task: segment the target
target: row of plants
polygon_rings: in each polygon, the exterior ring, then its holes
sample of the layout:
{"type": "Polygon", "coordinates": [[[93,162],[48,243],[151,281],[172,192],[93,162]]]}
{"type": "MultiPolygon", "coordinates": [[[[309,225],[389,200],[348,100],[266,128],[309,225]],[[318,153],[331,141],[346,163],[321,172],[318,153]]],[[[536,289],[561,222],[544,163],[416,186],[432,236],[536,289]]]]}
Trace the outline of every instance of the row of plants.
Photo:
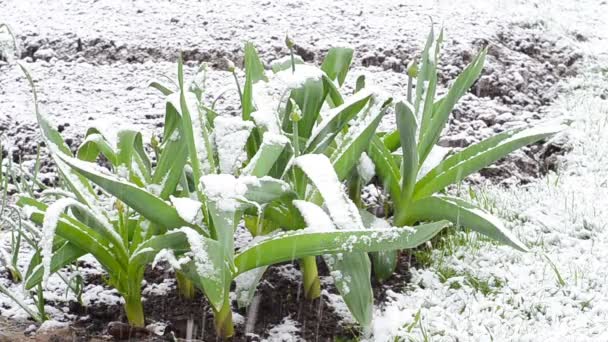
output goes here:
{"type": "MultiPolygon", "coordinates": [[[[82,144],[74,154],[38,106],[37,93],[29,73],[21,66],[33,90],[36,116],[46,145],[61,177],[59,188],[21,195],[18,201],[24,223],[11,225],[20,237],[26,239],[35,251],[25,272],[12,278],[39,295],[51,275],[73,264],[82,256],[92,254],[107,274],[108,284],[121,294],[128,323],[138,327],[145,325],[141,291],[145,268],[162,258],[174,269],[181,295],[192,298],[197,289],[205,295],[213,311],[217,335],[228,338],[234,334],[230,288],[236,282],[237,306],[248,306],[267,267],[278,263],[297,262],[302,272],[304,296],[311,301],[321,294],[317,261],[325,262],[350,312],[365,331],[373,320],[372,276],[383,282],[394,273],[399,251],[418,247],[450,225],[463,226],[522,251],[528,250],[498,219],[462,199],[448,195],[447,188],[522,146],[550,137],[557,129],[550,127],[512,129],[446,156],[433,150],[455,104],[470,88],[483,70],[486,50],[481,50],[445,92],[438,92],[437,65],[444,36],[431,31],[418,61],[407,70],[408,84],[400,101],[367,85],[364,77],[358,77],[353,88],[343,86],[355,52],[350,48],[330,48],[320,67],[306,64],[293,52],[293,40],[285,39],[291,55],[265,66],[251,43],[244,46],[244,81],[242,85],[235,67],[229,62],[240,101],[240,117],[220,114],[206,92],[206,67],[200,67],[192,82],[186,83],[181,58],[178,62],[177,79],[169,84],[152,83],[166,98],[163,134],[145,144],[142,132],[118,128],[114,138],[94,128],[89,128],[82,144]],[[373,182],[387,194],[383,218],[372,215],[361,199],[362,187],[373,182]],[[246,247],[234,248],[238,224],[243,224],[254,238],[246,247]],[[388,133],[377,130],[380,122],[388,112],[396,116],[397,127],[388,133]]],[[[5,266],[18,273],[14,261],[5,266]]],[[[31,315],[41,320],[45,317],[28,309],[31,315]]]]}

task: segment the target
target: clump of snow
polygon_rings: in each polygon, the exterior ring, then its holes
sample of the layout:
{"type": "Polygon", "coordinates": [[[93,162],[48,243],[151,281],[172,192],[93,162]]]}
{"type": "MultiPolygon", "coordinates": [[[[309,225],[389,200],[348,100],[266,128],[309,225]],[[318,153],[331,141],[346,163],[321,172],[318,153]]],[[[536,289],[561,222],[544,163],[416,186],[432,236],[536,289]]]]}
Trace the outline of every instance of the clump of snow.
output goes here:
{"type": "Polygon", "coordinates": [[[236,180],[238,179],[229,174],[209,174],[201,177],[201,186],[207,198],[217,203],[220,209],[224,211],[235,211],[240,205],[239,199],[243,197],[247,189],[246,185],[236,180]]]}
{"type": "Polygon", "coordinates": [[[375,166],[373,162],[369,156],[364,151],[361,155],[357,164],[357,172],[361,177],[363,184],[367,183],[374,177],[375,173],[375,166]]]}
{"type": "Polygon", "coordinates": [[[285,317],[281,323],[271,328],[268,332],[268,337],[261,341],[268,342],[299,342],[304,340],[296,335],[300,332],[300,328],[298,327],[298,323],[288,316],[289,317],[285,317]]]}
{"type": "Polygon", "coordinates": [[[291,68],[281,71],[275,74],[277,79],[278,79],[289,88],[293,89],[298,88],[304,85],[308,80],[315,81],[320,81],[323,76],[323,71],[317,67],[309,65],[303,64],[297,64],[295,68],[295,72],[292,71],[291,68]]]}
{"type": "Polygon", "coordinates": [[[147,296],[167,296],[170,292],[174,290],[176,286],[176,282],[175,279],[163,279],[163,283],[153,284],[147,284],[142,291],[142,295],[147,296]]]}
{"type": "Polygon", "coordinates": [[[234,174],[246,158],[245,145],[254,126],[253,122],[249,121],[245,121],[237,117],[227,117],[217,116],[214,122],[215,126],[214,136],[219,160],[219,168],[221,173],[234,174]]]}
{"type": "Polygon", "coordinates": [[[66,328],[70,325],[69,324],[65,322],[61,322],[54,320],[48,320],[43,322],[40,326],[37,331],[39,333],[45,332],[49,332],[55,330],[66,328]]]}
{"type": "Polygon", "coordinates": [[[202,203],[198,201],[189,198],[179,197],[170,196],[170,199],[178,214],[183,220],[191,224],[202,225],[203,220],[202,203]]]}
{"type": "Polygon", "coordinates": [[[295,200],[292,202],[297,209],[298,209],[305,221],[307,226],[307,231],[330,231],[335,229],[335,227],[329,216],[327,214],[322,208],[313,203],[307,201],[299,200],[295,200]]]}

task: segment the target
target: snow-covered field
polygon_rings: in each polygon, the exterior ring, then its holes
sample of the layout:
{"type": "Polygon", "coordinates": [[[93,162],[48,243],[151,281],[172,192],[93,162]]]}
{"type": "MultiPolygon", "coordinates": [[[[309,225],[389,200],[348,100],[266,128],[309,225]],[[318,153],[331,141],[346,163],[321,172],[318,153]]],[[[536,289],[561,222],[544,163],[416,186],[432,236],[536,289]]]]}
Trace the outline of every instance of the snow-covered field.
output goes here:
{"type": "MultiPolygon", "coordinates": [[[[570,151],[559,159],[558,169],[535,179],[526,173],[527,184],[506,187],[483,179],[472,186],[479,202],[502,219],[533,251],[526,254],[480,240],[475,235],[451,237],[448,248],[434,250],[428,267],[412,270],[412,280],[404,290],[388,291],[386,301],[376,304],[376,315],[369,341],[466,341],[608,341],[608,105],[608,4],[604,1],[433,1],[306,2],[234,1],[202,2],[180,1],[42,1],[0,0],[0,22],[9,22],[25,49],[36,47],[26,61],[41,91],[41,105],[70,138],[79,139],[90,124],[108,128],[130,124],[154,134],[162,121],[162,98],[146,85],[163,73],[174,75],[176,51],[186,49],[190,60],[205,60],[213,67],[208,81],[215,93],[232,84],[224,65],[224,57],[239,61],[244,40],[253,40],[265,62],[284,55],[283,36],[287,31],[302,48],[298,53],[317,63],[329,46],[345,43],[356,48],[352,79],[360,72],[393,93],[406,84],[402,69],[411,54],[418,50],[429,25],[428,15],[447,29],[446,58],[450,64],[462,65],[461,51],[472,50],[482,38],[493,42],[498,34],[525,27],[581,54],[575,75],[564,74],[548,88],[559,95],[548,103],[531,107],[486,97],[470,98],[466,108],[478,115],[505,105],[512,111],[512,119],[491,124],[488,131],[521,119],[524,112],[541,112],[543,117],[572,122],[562,136],[570,151]]],[[[37,136],[29,89],[19,70],[7,64],[0,64],[0,133],[22,140],[13,146],[30,160],[37,136]]],[[[297,341],[301,327],[293,317],[285,317],[282,323],[269,329],[265,337],[273,341],[297,341]]],[[[24,313],[0,294],[0,313],[12,319],[24,317],[24,313]]],[[[97,285],[85,295],[85,303],[102,297],[118,298],[97,285]]],[[[467,135],[468,124],[453,121],[450,136],[467,135]]],[[[328,294],[329,304],[351,321],[343,303],[328,294]]],[[[475,131],[472,142],[487,134],[475,131]]],[[[223,109],[236,112],[228,100],[223,109]]],[[[50,312],[58,319],[66,318],[59,312],[50,312]]],[[[512,172],[515,179],[525,172],[512,172]]],[[[449,75],[449,64],[441,72],[449,75]]],[[[505,68],[507,75],[515,69],[505,68]]],[[[193,63],[187,71],[194,72],[193,63]]]]}

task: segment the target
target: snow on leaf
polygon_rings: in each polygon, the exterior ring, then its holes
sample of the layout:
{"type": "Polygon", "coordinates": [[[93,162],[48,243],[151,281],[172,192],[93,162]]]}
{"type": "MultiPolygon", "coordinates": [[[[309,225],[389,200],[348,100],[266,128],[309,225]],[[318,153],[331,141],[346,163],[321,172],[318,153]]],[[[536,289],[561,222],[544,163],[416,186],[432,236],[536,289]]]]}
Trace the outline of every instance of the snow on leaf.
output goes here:
{"type": "Polygon", "coordinates": [[[331,219],[323,209],[315,204],[307,201],[299,200],[294,200],[293,203],[295,207],[299,210],[306,223],[307,227],[307,231],[327,231],[334,230],[335,227],[331,219]]]}
{"type": "Polygon", "coordinates": [[[196,200],[186,198],[170,196],[170,200],[176,209],[179,216],[185,221],[192,224],[202,225],[203,220],[202,203],[196,200]]]}
{"type": "Polygon", "coordinates": [[[237,117],[222,117],[218,116],[214,121],[215,127],[215,132],[214,134],[219,160],[220,173],[224,173],[233,174],[240,166],[246,157],[245,149],[245,145],[254,126],[251,121],[245,121],[237,117]]]}
{"type": "Polygon", "coordinates": [[[344,191],[330,161],[325,155],[317,154],[307,154],[296,158],[294,162],[296,166],[302,169],[309,179],[313,182],[325,201],[325,204],[333,221],[338,229],[364,229],[363,224],[356,205],[352,202],[344,191]]]}
{"type": "Polygon", "coordinates": [[[201,235],[193,229],[188,227],[183,227],[176,230],[185,234],[190,246],[197,272],[201,277],[211,279],[217,279],[219,276],[219,272],[210,261],[210,258],[207,252],[206,243],[201,235]]]}

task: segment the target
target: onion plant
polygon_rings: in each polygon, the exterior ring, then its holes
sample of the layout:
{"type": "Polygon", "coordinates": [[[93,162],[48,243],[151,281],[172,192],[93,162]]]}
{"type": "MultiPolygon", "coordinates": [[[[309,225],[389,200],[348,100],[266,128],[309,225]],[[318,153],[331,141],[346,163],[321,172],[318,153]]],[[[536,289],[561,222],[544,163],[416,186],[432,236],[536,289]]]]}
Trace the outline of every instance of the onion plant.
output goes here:
{"type": "Polygon", "coordinates": [[[85,140],[74,156],[38,106],[35,89],[30,76],[25,72],[33,90],[36,116],[46,145],[70,194],[49,204],[29,196],[22,196],[18,202],[30,219],[41,227],[41,256],[32,260],[25,282],[26,288],[43,285],[50,275],[85,254],[94,256],[108,273],[109,283],[124,297],[126,317],[133,326],[144,326],[141,291],[144,269],[157,258],[164,258],[204,293],[213,309],[217,334],[226,337],[233,335],[232,312],[229,293],[232,280],[246,272],[276,263],[325,255],[334,269],[334,275],[345,298],[363,298],[364,323],[371,321],[371,294],[368,252],[414,247],[428,240],[448,224],[443,221],[410,229],[378,228],[365,229],[358,211],[341,188],[339,172],[332,172],[337,162],[353,166],[365,144],[360,142],[371,137],[387,103],[358,95],[371,103],[361,116],[362,123],[351,133],[346,133],[333,149],[332,159],[319,153],[333,145],[324,138],[340,130],[357,112],[351,108],[358,101],[344,102],[326,74],[303,89],[296,85],[285,113],[302,110],[301,120],[292,125],[290,119],[283,118],[282,128],[289,134],[273,133],[271,121],[257,122],[253,109],[262,110],[260,102],[253,105],[253,70],[249,68],[243,92],[243,118],[222,117],[201,103],[201,96],[184,86],[183,66],[180,59],[178,71],[178,92],[159,86],[167,95],[165,122],[162,143],[152,143],[157,159],[155,167],[146,152],[141,133],[131,130],[119,130],[116,139],[109,139],[96,129],[89,129],[85,140]],[[236,227],[247,215],[260,222],[257,237],[249,246],[237,251],[234,247],[236,227]],[[309,92],[326,93],[326,88],[333,104],[338,106],[335,115],[313,130],[325,97],[311,97],[309,92]],[[359,296],[357,288],[348,288],[351,276],[361,277],[364,293],[359,296]],[[304,225],[294,230],[280,224],[295,219],[304,225]],[[109,162],[109,170],[94,163],[100,154],[109,162]],[[323,202],[328,208],[329,216],[319,207],[323,202]],[[300,145],[299,138],[309,138],[300,145]]]}
{"type": "MultiPolygon", "coordinates": [[[[282,149],[276,149],[272,159],[274,166],[266,171],[272,176],[284,180],[294,189],[294,198],[289,201],[279,200],[268,204],[256,212],[246,212],[246,225],[254,236],[265,235],[279,228],[291,230],[303,229],[310,225],[309,218],[317,216],[324,212],[319,206],[325,206],[330,217],[336,221],[331,226],[341,230],[356,227],[361,229],[365,227],[356,206],[347,196],[339,184],[346,180],[357,167],[376,129],[392,100],[379,92],[360,86],[355,94],[348,96],[343,95],[340,86],[344,83],[353,55],[353,50],[349,48],[331,48],[320,68],[307,65],[293,55],[270,64],[272,72],[266,72],[253,47],[249,44],[245,51],[245,66],[246,76],[242,106],[244,118],[251,118],[257,124],[252,134],[276,137],[289,147],[282,149]],[[315,160],[315,166],[301,165],[302,160],[315,160]],[[309,215],[304,211],[313,210],[319,214],[309,215]],[[329,179],[333,180],[331,185],[324,183],[329,179]]],[[[370,278],[371,264],[366,253],[345,253],[337,259],[330,256],[323,257],[341,294],[356,320],[365,328],[372,322],[373,297],[370,278]]],[[[320,296],[320,285],[315,257],[307,257],[300,261],[303,277],[304,294],[307,298],[312,299],[320,296]]],[[[241,277],[237,283],[237,296],[240,305],[247,305],[251,299],[258,282],[264,271],[263,267],[241,277]]],[[[254,138],[248,142],[251,151],[259,151],[254,138]]],[[[288,47],[293,41],[286,39],[288,47]]]]}
{"type": "MultiPolygon", "coordinates": [[[[548,126],[532,128],[515,128],[496,135],[447,156],[444,150],[435,146],[454,106],[474,83],[482,71],[487,49],[482,49],[455,80],[443,95],[437,98],[437,63],[443,38],[443,30],[436,39],[431,28],[418,67],[408,68],[409,79],[406,100],[395,103],[397,128],[388,134],[374,137],[368,152],[375,165],[375,170],[390,198],[394,226],[406,226],[422,221],[448,220],[457,225],[466,227],[522,251],[526,251],[527,247],[508,231],[499,220],[483,210],[464,200],[444,193],[447,187],[461,181],[471,174],[491,164],[516,149],[549,137],[559,131],[560,127],[548,126]],[[413,90],[413,77],[416,76],[416,86],[413,90]]],[[[391,276],[396,263],[396,251],[374,255],[375,274],[380,280],[391,276]]]]}

